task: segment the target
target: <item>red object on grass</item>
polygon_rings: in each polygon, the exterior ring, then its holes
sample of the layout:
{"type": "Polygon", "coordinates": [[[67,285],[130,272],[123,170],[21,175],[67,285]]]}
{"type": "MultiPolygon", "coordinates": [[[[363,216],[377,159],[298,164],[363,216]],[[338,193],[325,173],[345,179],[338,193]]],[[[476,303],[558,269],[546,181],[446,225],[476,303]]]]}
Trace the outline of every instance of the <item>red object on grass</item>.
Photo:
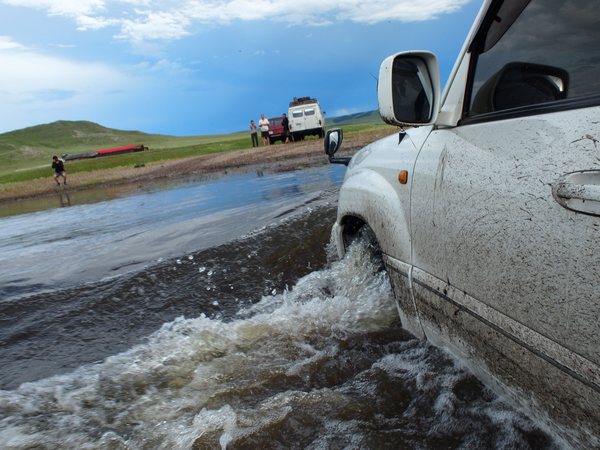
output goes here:
{"type": "Polygon", "coordinates": [[[145,147],[142,145],[132,145],[130,146],[125,146],[100,150],[96,151],[97,156],[101,156],[118,153],[136,152],[145,150],[145,147]]]}
{"type": "Polygon", "coordinates": [[[62,155],[63,159],[67,161],[70,160],[93,158],[104,156],[120,154],[123,153],[136,152],[148,150],[148,147],[141,145],[134,145],[126,146],[104,149],[87,153],[75,154],[66,154],[62,155]]]}

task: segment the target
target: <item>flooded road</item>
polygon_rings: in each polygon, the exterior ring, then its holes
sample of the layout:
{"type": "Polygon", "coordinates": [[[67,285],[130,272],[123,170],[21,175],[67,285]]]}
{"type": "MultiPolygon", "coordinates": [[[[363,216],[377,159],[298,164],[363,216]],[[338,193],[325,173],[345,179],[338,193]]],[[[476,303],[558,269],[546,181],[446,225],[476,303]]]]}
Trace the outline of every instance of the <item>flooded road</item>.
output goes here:
{"type": "MultiPolygon", "coordinates": [[[[51,264],[29,270],[25,262],[21,267],[23,281],[13,281],[0,302],[0,442],[6,449],[216,449],[296,448],[301,449],[359,448],[385,449],[412,448],[436,449],[459,448],[560,448],[552,436],[491,393],[457,362],[443,352],[416,339],[401,329],[387,276],[363,242],[356,242],[342,261],[335,260],[330,243],[330,229],[335,217],[336,187],[344,173],[324,168],[301,173],[255,176],[218,180],[220,184],[208,195],[205,184],[174,187],[174,192],[156,192],[154,198],[130,198],[84,206],[93,224],[62,235],[58,226],[51,239],[45,227],[26,253],[52,255],[59,283],[46,283],[38,273],[53,273],[51,264]],[[84,258],[73,248],[65,276],[60,265],[62,247],[89,247],[84,258]],[[110,274],[128,258],[139,261],[139,266],[110,274]],[[150,225],[143,220],[142,203],[155,211],[150,225]],[[119,264],[94,263],[96,256],[103,262],[114,252],[119,264]],[[197,200],[217,197],[223,209],[197,200]],[[113,218],[111,231],[101,219],[110,213],[113,218]],[[168,242],[154,245],[156,235],[168,242]],[[128,231],[134,222],[140,234],[128,231]],[[228,193],[230,181],[238,186],[228,193]]],[[[2,233],[6,233],[6,219],[24,235],[29,223],[49,224],[51,217],[70,227],[63,214],[75,207],[3,219],[2,233]]],[[[13,232],[10,244],[1,244],[18,254],[17,232],[13,232]]]]}
{"type": "MultiPolygon", "coordinates": [[[[100,197],[94,194],[74,192],[70,194],[70,207],[49,209],[0,219],[0,299],[28,293],[61,288],[137,270],[163,259],[177,257],[196,250],[219,244],[266,225],[305,205],[309,205],[323,191],[339,184],[345,171],[338,166],[327,166],[323,168],[280,173],[253,172],[206,181],[151,190],[108,201],[96,202],[100,197]]],[[[23,210],[29,206],[38,207],[38,199],[19,205],[23,210]]],[[[48,198],[45,203],[56,207],[55,198],[48,198]]],[[[107,190],[109,196],[114,194],[114,190],[107,190]]]]}

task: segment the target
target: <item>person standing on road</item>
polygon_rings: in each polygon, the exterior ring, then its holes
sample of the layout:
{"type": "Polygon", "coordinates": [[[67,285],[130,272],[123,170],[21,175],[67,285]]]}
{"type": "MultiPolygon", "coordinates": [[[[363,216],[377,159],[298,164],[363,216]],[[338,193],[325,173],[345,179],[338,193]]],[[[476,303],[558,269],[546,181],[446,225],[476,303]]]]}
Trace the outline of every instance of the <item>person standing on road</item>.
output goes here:
{"type": "Polygon", "coordinates": [[[258,124],[261,130],[261,136],[263,140],[263,145],[268,146],[269,144],[269,124],[270,126],[268,119],[265,118],[264,114],[261,114],[261,119],[260,119],[258,124]]]}
{"type": "Polygon", "coordinates": [[[66,171],[64,165],[64,160],[60,159],[55,155],[53,157],[52,167],[54,170],[54,175],[53,177],[57,185],[60,186],[59,177],[62,176],[63,178],[63,182],[64,186],[68,185],[66,171]]]}
{"type": "Polygon", "coordinates": [[[289,121],[285,113],[283,113],[282,115],[283,117],[281,124],[282,123],[284,135],[285,138],[284,143],[289,143],[290,141],[290,136],[289,121]]]}
{"type": "Polygon", "coordinates": [[[256,124],[255,124],[254,120],[250,120],[250,131],[252,143],[252,147],[258,147],[257,128],[256,124]]]}

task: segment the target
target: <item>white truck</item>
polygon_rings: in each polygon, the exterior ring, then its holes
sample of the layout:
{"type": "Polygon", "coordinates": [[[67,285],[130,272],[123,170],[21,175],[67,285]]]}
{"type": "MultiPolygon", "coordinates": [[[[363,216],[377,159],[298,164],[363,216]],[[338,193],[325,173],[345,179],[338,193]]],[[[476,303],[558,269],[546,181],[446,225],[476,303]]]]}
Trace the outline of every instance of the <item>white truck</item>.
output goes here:
{"type": "Polygon", "coordinates": [[[498,389],[548,424],[574,448],[600,448],[600,183],[600,33],[598,3],[591,0],[485,0],[442,92],[437,57],[428,51],[412,51],[391,55],[381,66],[378,88],[379,111],[385,122],[401,127],[398,133],[365,147],[351,158],[333,156],[343,140],[341,130],[328,130],[324,143],[331,162],[349,164],[340,193],[334,233],[340,255],[360,229],[370,229],[391,279],[403,326],[414,334],[456,354],[489,386],[498,389]]]}
{"type": "Polygon", "coordinates": [[[288,116],[291,136],[293,141],[303,140],[305,136],[311,135],[315,135],[320,138],[324,138],[324,131],[325,123],[324,114],[317,99],[308,97],[294,97],[293,101],[289,103],[288,116]]]}

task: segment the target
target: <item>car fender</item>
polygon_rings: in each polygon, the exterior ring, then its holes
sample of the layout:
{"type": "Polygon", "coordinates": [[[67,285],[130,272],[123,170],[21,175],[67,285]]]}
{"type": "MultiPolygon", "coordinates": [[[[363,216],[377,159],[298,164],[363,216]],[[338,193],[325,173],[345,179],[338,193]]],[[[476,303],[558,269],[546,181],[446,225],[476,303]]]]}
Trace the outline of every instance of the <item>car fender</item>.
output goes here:
{"type": "Polygon", "coordinates": [[[433,127],[422,127],[407,130],[389,136],[367,146],[354,155],[349,165],[344,182],[340,190],[338,209],[338,219],[334,228],[334,234],[340,257],[344,254],[344,234],[352,231],[345,229],[346,225],[353,222],[353,218],[367,224],[373,231],[383,253],[407,264],[411,264],[410,207],[410,200],[413,170],[419,151],[433,127]],[[399,181],[399,174],[403,171],[408,172],[408,181],[405,185],[399,181]]]}
{"type": "MultiPolygon", "coordinates": [[[[338,235],[337,240],[339,250],[343,242],[344,228],[349,218],[357,218],[367,224],[373,231],[380,247],[383,252],[395,258],[408,263],[410,259],[410,231],[408,211],[409,203],[399,205],[398,194],[390,183],[381,175],[375,171],[367,168],[355,170],[346,180],[340,191],[338,207],[338,218],[335,229],[338,235]]],[[[409,200],[408,194],[405,201],[409,200]]]]}

